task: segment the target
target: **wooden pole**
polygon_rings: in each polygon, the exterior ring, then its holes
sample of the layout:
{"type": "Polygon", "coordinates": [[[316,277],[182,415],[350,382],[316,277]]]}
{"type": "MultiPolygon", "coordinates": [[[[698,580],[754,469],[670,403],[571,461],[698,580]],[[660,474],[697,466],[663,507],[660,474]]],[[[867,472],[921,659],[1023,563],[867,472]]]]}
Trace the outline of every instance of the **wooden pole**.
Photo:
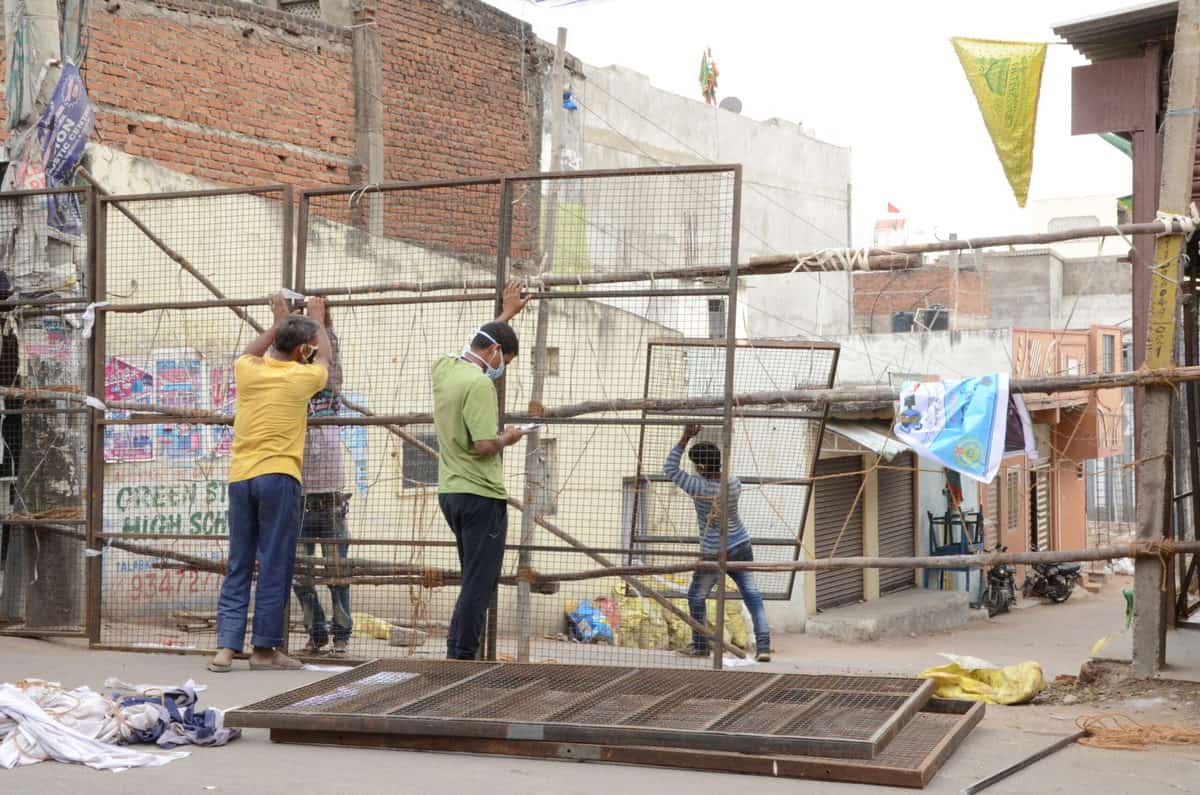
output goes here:
{"type": "MultiPolygon", "coordinates": [[[[752,257],[749,261],[738,265],[738,277],[799,272],[820,272],[849,270],[903,270],[921,267],[920,254],[959,251],[977,251],[981,248],[1050,243],[1125,235],[1152,235],[1179,230],[1179,225],[1173,222],[1153,221],[1105,227],[1074,228],[1054,233],[1023,234],[951,240],[897,246],[890,249],[824,249],[794,254],[752,257]]],[[[546,275],[537,278],[531,287],[578,286],[677,279],[697,279],[723,277],[729,273],[728,266],[712,264],[669,269],[565,276],[546,275]]],[[[314,288],[305,291],[307,295],[326,295],[347,296],[391,292],[423,293],[452,290],[465,291],[492,288],[492,280],[483,277],[476,279],[443,280],[426,282],[401,281],[336,288],[314,288]]]]}
{"type": "MultiPolygon", "coordinates": [[[[1163,163],[1158,205],[1160,212],[1179,214],[1186,213],[1191,201],[1200,92],[1200,0],[1179,0],[1166,114],[1163,124],[1163,163]]],[[[1143,462],[1137,478],[1137,540],[1156,542],[1164,538],[1168,442],[1172,388],[1162,383],[1147,385],[1144,408],[1137,432],[1142,444],[1140,455],[1143,462]]],[[[1152,274],[1146,357],[1142,367],[1166,369],[1172,366],[1182,256],[1185,240],[1184,230],[1174,230],[1157,238],[1152,274]]],[[[1137,676],[1152,677],[1165,662],[1165,602],[1162,591],[1165,561],[1155,558],[1138,558],[1135,563],[1135,602],[1133,628],[1133,667],[1137,676]]]]}
{"type": "MultiPolygon", "coordinates": [[[[521,513],[520,544],[525,548],[533,544],[537,518],[544,508],[542,497],[550,493],[549,470],[540,430],[535,430],[526,437],[524,500],[527,509],[521,513]]],[[[561,170],[563,148],[564,122],[563,114],[564,70],[567,28],[559,27],[551,76],[551,158],[549,171],[561,170]]],[[[546,372],[546,350],[552,302],[542,300],[538,305],[532,364],[531,403],[539,404],[543,401],[546,372]]],[[[532,637],[532,608],[529,582],[523,580],[518,586],[516,608],[518,629],[517,662],[529,662],[532,637]]],[[[544,260],[543,269],[552,273],[555,253],[559,180],[549,182],[549,192],[543,217],[544,230],[542,251],[544,260]]],[[[518,570],[528,570],[532,564],[532,554],[524,548],[518,554],[518,570]]]]}
{"type": "MultiPolygon", "coordinates": [[[[1093,391],[1153,384],[1166,385],[1200,382],[1200,365],[1076,376],[1068,375],[1014,379],[1009,383],[1012,394],[1053,394],[1065,392],[1093,391]]],[[[734,403],[738,408],[817,402],[873,409],[898,400],[899,387],[867,385],[755,392],[734,395],[734,403]]],[[[665,414],[704,410],[721,410],[724,404],[724,397],[650,398],[589,401],[548,408],[542,407],[527,416],[545,418],[571,418],[607,412],[651,412],[665,414]]],[[[131,410],[136,416],[128,420],[107,420],[106,424],[155,424],[163,417],[184,419],[197,424],[230,424],[234,415],[213,414],[205,409],[189,409],[127,401],[113,401],[106,404],[109,408],[131,410]]],[[[344,403],[363,417],[310,418],[309,425],[382,425],[398,427],[432,423],[432,414],[422,412],[397,415],[379,415],[342,397],[344,403]]],[[[0,396],[36,400],[59,400],[85,406],[87,397],[76,391],[38,390],[0,387],[0,396]]],[[[401,437],[407,442],[416,438],[406,434],[401,437]]]]}

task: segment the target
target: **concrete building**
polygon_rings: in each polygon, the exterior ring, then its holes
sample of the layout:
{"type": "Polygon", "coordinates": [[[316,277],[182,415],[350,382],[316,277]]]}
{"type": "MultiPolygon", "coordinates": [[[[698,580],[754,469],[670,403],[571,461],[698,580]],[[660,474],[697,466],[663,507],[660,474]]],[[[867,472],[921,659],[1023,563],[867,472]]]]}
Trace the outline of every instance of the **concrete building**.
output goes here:
{"type": "MultiPolygon", "coordinates": [[[[542,162],[547,170],[625,168],[738,162],[744,167],[738,254],[740,263],[755,255],[786,253],[849,245],[850,199],[850,150],[824,142],[802,125],[779,119],[760,121],[659,89],[645,76],[621,66],[596,67],[572,60],[570,89],[578,109],[567,113],[563,163],[550,163],[548,114],[544,115],[542,162]]],[[[797,274],[786,279],[754,277],[742,281],[738,317],[739,337],[822,336],[848,332],[851,300],[847,273],[797,274]]],[[[725,312],[721,305],[676,301],[670,306],[630,307],[654,320],[683,331],[686,336],[710,336],[708,314],[725,312]]],[[[676,229],[680,250],[686,249],[688,235],[705,234],[692,230],[673,207],[657,209],[668,220],[659,227],[676,229]]],[[[547,95],[545,108],[557,99],[547,95]]]]}

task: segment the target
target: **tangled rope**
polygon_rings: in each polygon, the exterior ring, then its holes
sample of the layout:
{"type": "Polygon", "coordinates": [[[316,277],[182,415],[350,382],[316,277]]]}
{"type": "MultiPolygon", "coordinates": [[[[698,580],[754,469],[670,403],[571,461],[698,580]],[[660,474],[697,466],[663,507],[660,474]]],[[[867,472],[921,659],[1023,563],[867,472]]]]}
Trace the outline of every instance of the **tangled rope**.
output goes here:
{"type": "Polygon", "coordinates": [[[1163,724],[1143,724],[1125,715],[1117,713],[1081,716],[1076,722],[1076,726],[1088,735],[1079,740],[1080,745],[1113,750],[1144,750],[1151,745],[1200,745],[1200,729],[1163,724]]]}

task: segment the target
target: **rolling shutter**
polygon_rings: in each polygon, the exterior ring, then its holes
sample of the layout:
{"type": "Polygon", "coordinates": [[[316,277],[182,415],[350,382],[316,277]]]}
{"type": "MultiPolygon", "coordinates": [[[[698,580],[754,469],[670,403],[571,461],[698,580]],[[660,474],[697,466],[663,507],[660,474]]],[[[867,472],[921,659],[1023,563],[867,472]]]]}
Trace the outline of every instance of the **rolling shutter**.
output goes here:
{"type": "MultiPolygon", "coordinates": [[[[914,490],[913,483],[915,458],[911,452],[897,457],[887,465],[898,469],[878,469],[878,511],[879,557],[911,557],[914,553],[914,490]]],[[[880,569],[879,578],[881,594],[914,587],[913,569],[880,569]]]]}
{"type": "MultiPolygon", "coordinates": [[[[818,461],[815,471],[817,477],[851,473],[818,481],[815,488],[815,552],[817,558],[830,557],[836,544],[836,557],[850,557],[863,555],[863,505],[859,493],[862,482],[862,461],[859,455],[818,461]]],[[[861,569],[841,570],[816,572],[816,608],[823,609],[859,602],[863,597],[863,575],[861,569]]]]}

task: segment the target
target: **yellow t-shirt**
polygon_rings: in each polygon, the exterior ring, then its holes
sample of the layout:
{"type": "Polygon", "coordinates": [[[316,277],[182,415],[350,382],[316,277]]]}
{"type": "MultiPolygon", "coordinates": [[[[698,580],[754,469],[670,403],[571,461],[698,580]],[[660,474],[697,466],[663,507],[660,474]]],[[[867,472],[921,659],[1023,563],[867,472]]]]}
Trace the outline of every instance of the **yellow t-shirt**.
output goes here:
{"type": "Polygon", "coordinates": [[[325,367],[317,364],[308,365],[243,354],[235,362],[236,396],[236,410],[229,477],[231,483],[267,474],[287,474],[300,481],[309,399],[325,386],[328,376],[325,367]]]}

